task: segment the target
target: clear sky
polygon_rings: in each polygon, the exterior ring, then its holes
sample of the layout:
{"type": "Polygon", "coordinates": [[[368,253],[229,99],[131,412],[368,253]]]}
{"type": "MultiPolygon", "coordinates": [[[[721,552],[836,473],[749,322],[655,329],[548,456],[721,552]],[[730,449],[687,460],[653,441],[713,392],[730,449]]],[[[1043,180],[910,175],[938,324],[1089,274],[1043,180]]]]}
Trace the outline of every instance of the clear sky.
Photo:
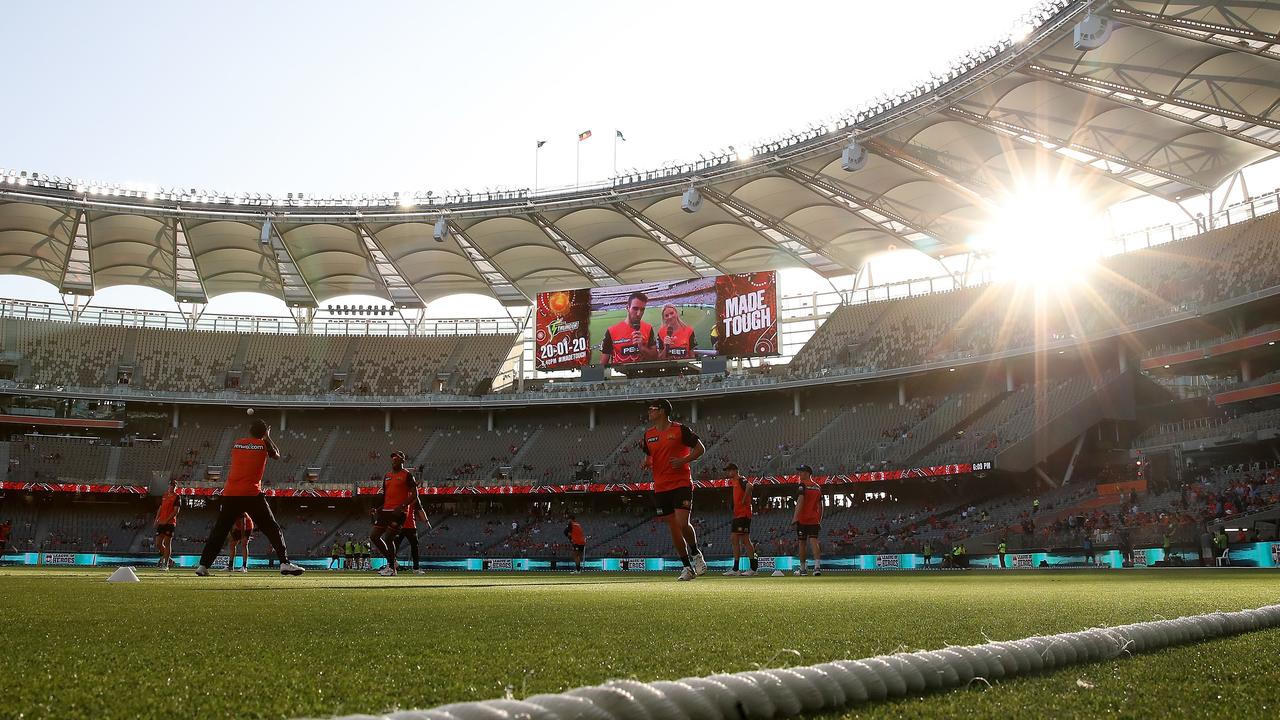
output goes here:
{"type": "MultiPolygon", "coordinates": [[[[617,146],[618,168],[652,168],[732,145],[741,147],[826,118],[880,92],[914,83],[962,53],[1002,36],[1031,3],[1026,0],[918,0],[838,2],[521,2],[499,0],[488,2],[7,2],[0,25],[0,47],[5,48],[4,111],[0,113],[0,166],[79,178],[206,190],[327,193],[532,187],[536,140],[548,140],[540,155],[540,186],[573,185],[577,150],[583,182],[612,175],[615,130],[626,136],[617,146]],[[579,145],[576,135],[592,130],[593,138],[579,145]]],[[[94,304],[152,304],[146,293],[116,288],[102,292],[94,304]]],[[[39,291],[13,278],[0,276],[0,297],[39,291]]]]}
{"type": "Polygon", "coordinates": [[[574,184],[576,134],[589,128],[594,137],[580,146],[583,180],[611,176],[614,131],[622,130],[618,166],[648,168],[788,131],[851,107],[879,92],[924,78],[950,58],[1001,35],[1030,3],[1025,0],[984,0],[979,6],[947,0],[887,2],[537,2],[499,0],[487,2],[130,2],[7,3],[0,35],[6,55],[4,133],[0,135],[0,165],[100,180],[235,191],[325,193],[533,186],[535,140],[549,140],[541,154],[541,186],[574,184]]]}

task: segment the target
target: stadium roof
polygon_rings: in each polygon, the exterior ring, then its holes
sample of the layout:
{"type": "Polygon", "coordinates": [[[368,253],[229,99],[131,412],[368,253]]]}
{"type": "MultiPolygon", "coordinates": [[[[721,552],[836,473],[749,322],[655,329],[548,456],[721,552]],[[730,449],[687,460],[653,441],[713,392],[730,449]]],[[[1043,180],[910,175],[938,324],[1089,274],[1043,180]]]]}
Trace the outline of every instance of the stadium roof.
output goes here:
{"type": "Polygon", "coordinates": [[[606,185],[573,192],[532,196],[526,192],[441,197],[277,198],[170,189],[157,192],[93,186],[63,178],[0,172],[0,271],[44,279],[66,293],[86,294],[122,283],[154,287],[193,303],[233,291],[260,291],[297,306],[314,306],[338,295],[365,294],[411,307],[454,293],[481,293],[515,306],[540,291],[788,267],[807,267],[827,277],[854,273],[872,255],[891,248],[914,248],[935,257],[967,252],[966,239],[983,224],[1000,198],[1029,176],[1061,178],[1102,206],[1146,194],[1174,200],[1208,192],[1242,167],[1277,155],[1280,138],[1280,2],[1058,1],[1043,5],[1026,36],[970,55],[919,87],[871,103],[834,125],[697,163],[616,178],[606,185]],[[1090,10],[1114,23],[1114,32],[1100,48],[1086,52],[1073,48],[1073,30],[1090,10]],[[842,171],[840,154],[853,139],[868,152],[864,168],[842,171]],[[697,213],[682,212],[681,195],[692,185],[704,201],[697,213]]]}

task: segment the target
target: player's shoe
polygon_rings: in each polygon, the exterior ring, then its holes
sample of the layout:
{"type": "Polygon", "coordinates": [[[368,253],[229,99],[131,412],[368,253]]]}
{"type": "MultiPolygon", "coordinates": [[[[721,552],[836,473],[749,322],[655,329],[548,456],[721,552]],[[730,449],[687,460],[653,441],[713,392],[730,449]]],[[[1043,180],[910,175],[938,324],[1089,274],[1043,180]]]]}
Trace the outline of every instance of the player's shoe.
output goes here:
{"type": "Polygon", "coordinates": [[[306,571],[302,567],[290,562],[285,562],[280,564],[280,573],[283,575],[297,576],[301,575],[306,571]]]}
{"type": "Polygon", "coordinates": [[[159,568],[159,569],[164,572],[168,572],[170,569],[169,565],[165,565],[159,568]]]}
{"type": "Polygon", "coordinates": [[[247,573],[247,568],[243,567],[242,567],[237,570],[237,572],[242,573],[247,573]]]}
{"type": "Polygon", "coordinates": [[[677,577],[678,581],[690,581],[698,577],[690,567],[685,567],[682,571],[678,578],[677,577]]]}
{"type": "Polygon", "coordinates": [[[805,576],[809,573],[803,568],[794,571],[792,575],[799,576],[805,576]]]}
{"type": "Polygon", "coordinates": [[[397,572],[395,569],[390,566],[386,566],[379,570],[377,574],[384,577],[389,577],[396,576],[397,572]]]}
{"type": "Polygon", "coordinates": [[[203,565],[198,565],[195,571],[195,575],[202,577],[207,577],[209,574],[208,568],[203,565]]]}
{"type": "Polygon", "coordinates": [[[418,575],[426,575],[425,570],[419,569],[413,570],[413,574],[418,575]]]}
{"type": "Polygon", "coordinates": [[[740,575],[738,571],[730,569],[732,570],[725,571],[722,575],[728,577],[736,577],[740,575]]]}
{"type": "Polygon", "coordinates": [[[576,570],[573,570],[569,571],[569,574],[573,575],[574,574],[580,574],[580,571],[576,570]]]}
{"type": "Polygon", "coordinates": [[[740,575],[746,577],[754,576],[758,574],[755,570],[748,569],[744,571],[740,572],[740,575]]]}
{"type": "Polygon", "coordinates": [[[707,570],[707,564],[702,553],[698,553],[691,558],[693,571],[695,575],[700,576],[704,574],[707,570]]]}
{"type": "Polygon", "coordinates": [[[821,576],[822,572],[820,568],[815,568],[815,569],[812,574],[814,576],[821,576]]]}

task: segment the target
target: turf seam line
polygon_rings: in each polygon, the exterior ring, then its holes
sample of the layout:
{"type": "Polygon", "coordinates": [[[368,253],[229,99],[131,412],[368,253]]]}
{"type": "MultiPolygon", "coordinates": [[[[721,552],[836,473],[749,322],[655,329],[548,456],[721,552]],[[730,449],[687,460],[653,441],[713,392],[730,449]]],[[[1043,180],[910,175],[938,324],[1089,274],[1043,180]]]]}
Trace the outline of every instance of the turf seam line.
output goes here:
{"type": "Polygon", "coordinates": [[[660,720],[761,720],[835,710],[887,699],[967,687],[974,683],[1037,673],[1280,626],[1280,604],[1233,612],[1221,612],[968,646],[950,646],[934,651],[901,652],[856,660],[833,661],[810,666],[758,670],[671,681],[612,680],[601,685],[576,688],[563,693],[450,704],[424,710],[409,710],[380,715],[347,715],[334,720],[660,720]]]}

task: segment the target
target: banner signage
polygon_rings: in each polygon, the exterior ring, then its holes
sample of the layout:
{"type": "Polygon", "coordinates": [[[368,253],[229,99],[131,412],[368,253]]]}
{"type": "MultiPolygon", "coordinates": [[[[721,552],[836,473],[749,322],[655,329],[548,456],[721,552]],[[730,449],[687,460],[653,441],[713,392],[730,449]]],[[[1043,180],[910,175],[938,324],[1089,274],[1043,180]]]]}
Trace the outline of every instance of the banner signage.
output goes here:
{"type": "MultiPolygon", "coordinates": [[[[518,485],[484,486],[451,485],[429,486],[420,489],[420,494],[429,496],[442,495],[504,495],[588,493],[635,493],[652,491],[652,483],[648,482],[630,483],[606,483],[555,485],[518,485]]],[[[892,470],[821,476],[814,478],[819,484],[835,486],[862,483],[904,480],[914,478],[940,477],[970,473],[990,463],[963,463],[904,470],[892,470]]],[[[799,480],[796,474],[747,478],[755,486],[784,486],[798,484],[799,480]]],[[[709,489],[728,488],[732,485],[727,478],[710,480],[694,480],[694,489],[709,489]]],[[[358,488],[357,495],[377,495],[382,485],[365,485],[358,488]]],[[[202,494],[213,494],[210,489],[202,494]]],[[[186,493],[189,489],[179,490],[186,493]]]]}
{"type": "Polygon", "coordinates": [[[536,300],[535,355],[540,370],[564,370],[590,365],[616,366],[639,362],[683,362],[711,356],[731,358],[779,355],[776,271],[767,271],[705,278],[539,293],[536,300]]]}
{"type": "MultiPolygon", "coordinates": [[[[350,489],[320,489],[298,488],[263,488],[263,495],[270,497],[315,498],[349,498],[354,496],[355,492],[350,489]]],[[[209,487],[179,487],[176,494],[186,496],[213,496],[221,494],[221,488],[209,487]]],[[[376,488],[373,494],[377,494],[376,488]]],[[[145,494],[145,487],[142,492],[145,494]]]]}
{"type": "Polygon", "coordinates": [[[890,555],[879,555],[875,556],[875,569],[900,569],[900,556],[896,554],[890,555]]]}
{"type": "Polygon", "coordinates": [[[41,482],[28,482],[2,481],[0,485],[0,489],[31,492],[68,493],[99,493],[144,495],[148,494],[148,487],[141,485],[121,485],[70,483],[58,482],[49,483],[41,482]]]}

